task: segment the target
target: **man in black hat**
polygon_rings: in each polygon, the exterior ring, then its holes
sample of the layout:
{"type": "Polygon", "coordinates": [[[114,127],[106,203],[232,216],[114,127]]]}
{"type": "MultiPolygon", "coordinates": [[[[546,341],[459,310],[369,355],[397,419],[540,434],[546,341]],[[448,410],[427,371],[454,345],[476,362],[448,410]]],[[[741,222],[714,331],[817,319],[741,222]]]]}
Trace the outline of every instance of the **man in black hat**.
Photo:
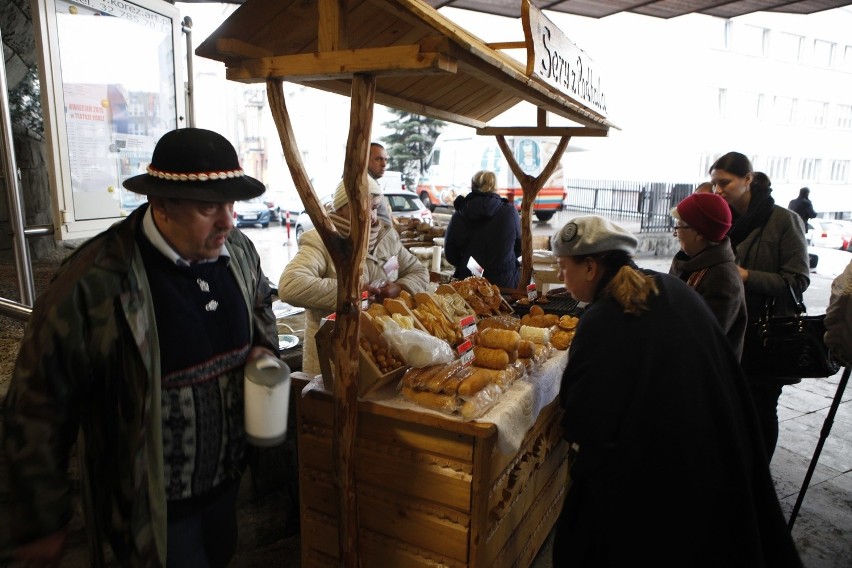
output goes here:
{"type": "Polygon", "coordinates": [[[9,469],[13,540],[18,558],[40,565],[59,562],[71,514],[71,489],[67,469],[72,444],[79,443],[87,525],[97,540],[90,549],[102,552],[102,541],[108,542],[119,565],[225,566],[236,549],[236,498],[246,457],[243,411],[243,366],[261,355],[278,353],[270,288],[255,248],[246,236],[234,229],[233,202],[261,195],[264,185],[243,173],[232,145],[220,135],[207,130],[188,128],[168,132],[158,141],[147,173],[125,180],[126,188],[148,196],[148,204],[86,243],[67,259],[36,303],[25,333],[6,401],[3,445],[9,469]]]}

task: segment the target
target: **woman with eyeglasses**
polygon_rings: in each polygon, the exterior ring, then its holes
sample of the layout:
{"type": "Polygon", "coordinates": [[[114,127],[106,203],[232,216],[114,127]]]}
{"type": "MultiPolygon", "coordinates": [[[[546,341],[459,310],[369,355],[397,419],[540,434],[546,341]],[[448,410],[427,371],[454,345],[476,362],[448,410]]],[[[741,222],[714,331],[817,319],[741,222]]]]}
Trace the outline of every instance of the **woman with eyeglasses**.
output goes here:
{"type": "Polygon", "coordinates": [[[573,219],[553,236],[551,245],[565,289],[577,300],[589,303],[578,324],[560,387],[564,439],[570,444],[570,482],[556,529],[552,566],[631,566],[646,563],[666,567],[715,568],[722,567],[777,568],[802,566],[777,499],[738,359],[705,302],[681,280],[670,275],[642,270],[635,265],[636,236],[601,216],[586,216],[573,219]]]}
{"type": "MultiPolygon", "coordinates": [[[[767,300],[774,300],[774,315],[791,315],[795,313],[795,305],[790,293],[790,288],[800,297],[809,284],[809,264],[804,226],[799,216],[785,208],[775,204],[769,178],[761,172],[755,172],[749,159],[741,153],[730,152],[718,158],[709,171],[715,190],[730,206],[734,219],[729,235],[745,291],[748,321],[759,319],[767,300]]],[[[748,383],[762,429],[767,456],[770,462],[778,439],[777,405],[784,385],[797,383],[801,378],[793,377],[778,379],[748,375],[748,383]]],[[[749,352],[746,345],[742,358],[744,362],[748,360],[749,352]]]]}
{"type": "Polygon", "coordinates": [[[727,233],[731,226],[732,220],[730,209],[724,199],[712,193],[696,192],[682,200],[671,212],[675,221],[674,236],[678,239],[681,249],[674,257],[669,273],[684,281],[702,296],[718,321],[739,358],[741,357],[747,322],[744,288],[727,233]]]}

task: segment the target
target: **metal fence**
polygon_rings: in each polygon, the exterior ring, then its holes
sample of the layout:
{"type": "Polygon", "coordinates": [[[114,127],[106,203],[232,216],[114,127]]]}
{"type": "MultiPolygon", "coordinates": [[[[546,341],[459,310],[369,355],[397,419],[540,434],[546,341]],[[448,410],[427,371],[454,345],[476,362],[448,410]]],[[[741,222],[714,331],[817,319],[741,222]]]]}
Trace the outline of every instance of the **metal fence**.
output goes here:
{"type": "Polygon", "coordinates": [[[656,232],[672,230],[673,222],[670,212],[674,206],[692,192],[693,183],[650,182],[615,180],[589,180],[567,179],[566,186],[568,207],[574,211],[587,212],[620,219],[639,221],[641,232],[656,232]]]}

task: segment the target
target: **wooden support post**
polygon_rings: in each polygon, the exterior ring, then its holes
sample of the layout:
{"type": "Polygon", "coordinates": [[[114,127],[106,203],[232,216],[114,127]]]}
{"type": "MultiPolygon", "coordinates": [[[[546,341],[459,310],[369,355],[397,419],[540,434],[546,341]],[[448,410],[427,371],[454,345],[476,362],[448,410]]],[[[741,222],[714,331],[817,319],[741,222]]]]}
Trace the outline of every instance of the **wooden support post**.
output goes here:
{"type": "Polygon", "coordinates": [[[339,500],[339,549],[341,565],[354,568],[358,565],[358,516],[355,471],[355,443],[357,438],[360,305],[361,280],[370,228],[370,221],[367,167],[376,85],[375,76],[355,74],[352,83],[350,123],[343,177],[350,206],[350,234],[344,237],[340,234],[317,198],[303,164],[285,102],[281,79],[271,79],[266,82],[271,111],[281,140],[285,158],[299,194],[332,259],[338,278],[337,313],[335,331],[331,338],[331,350],[335,365],[334,389],[333,453],[339,500]]]}
{"type": "Polygon", "coordinates": [[[375,76],[356,74],[352,82],[350,125],[344,168],[344,183],[350,204],[352,256],[336,262],[338,277],[338,306],[346,306],[347,312],[338,311],[334,347],[339,350],[335,358],[338,370],[334,388],[333,451],[340,509],[339,550],[341,565],[350,568],[359,566],[359,531],[355,459],[358,418],[358,388],[361,279],[370,229],[370,209],[367,175],[367,166],[375,95],[376,81],[375,76]]]}
{"type": "Polygon", "coordinates": [[[527,174],[520,168],[503,135],[497,135],[496,140],[514,175],[518,179],[523,191],[523,198],[521,208],[522,267],[519,288],[524,289],[532,281],[532,209],[536,198],[540,190],[553,173],[567,147],[571,136],[562,136],[554,153],[540,174],[536,178],[527,174]]]}

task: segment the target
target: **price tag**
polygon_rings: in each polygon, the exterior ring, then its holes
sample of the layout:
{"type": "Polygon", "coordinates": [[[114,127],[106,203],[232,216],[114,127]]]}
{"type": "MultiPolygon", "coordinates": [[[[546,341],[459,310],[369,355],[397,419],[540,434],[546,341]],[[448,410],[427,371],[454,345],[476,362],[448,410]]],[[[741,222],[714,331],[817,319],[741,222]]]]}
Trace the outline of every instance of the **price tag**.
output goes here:
{"type": "Polygon", "coordinates": [[[362,290],[361,301],[361,308],[362,310],[366,310],[369,308],[368,293],[365,289],[363,292],[362,290]]]}
{"type": "Polygon", "coordinates": [[[534,301],[538,296],[536,285],[535,283],[530,283],[527,287],[527,296],[530,301],[534,301]]]}
{"type": "Polygon", "coordinates": [[[467,339],[477,331],[477,328],[474,316],[469,315],[459,320],[459,325],[462,332],[463,338],[467,339]]]}
{"type": "Polygon", "coordinates": [[[457,348],[457,353],[458,351],[460,361],[462,362],[463,366],[470,366],[474,359],[474,355],[473,346],[472,342],[468,339],[459,344],[457,348]]]}

